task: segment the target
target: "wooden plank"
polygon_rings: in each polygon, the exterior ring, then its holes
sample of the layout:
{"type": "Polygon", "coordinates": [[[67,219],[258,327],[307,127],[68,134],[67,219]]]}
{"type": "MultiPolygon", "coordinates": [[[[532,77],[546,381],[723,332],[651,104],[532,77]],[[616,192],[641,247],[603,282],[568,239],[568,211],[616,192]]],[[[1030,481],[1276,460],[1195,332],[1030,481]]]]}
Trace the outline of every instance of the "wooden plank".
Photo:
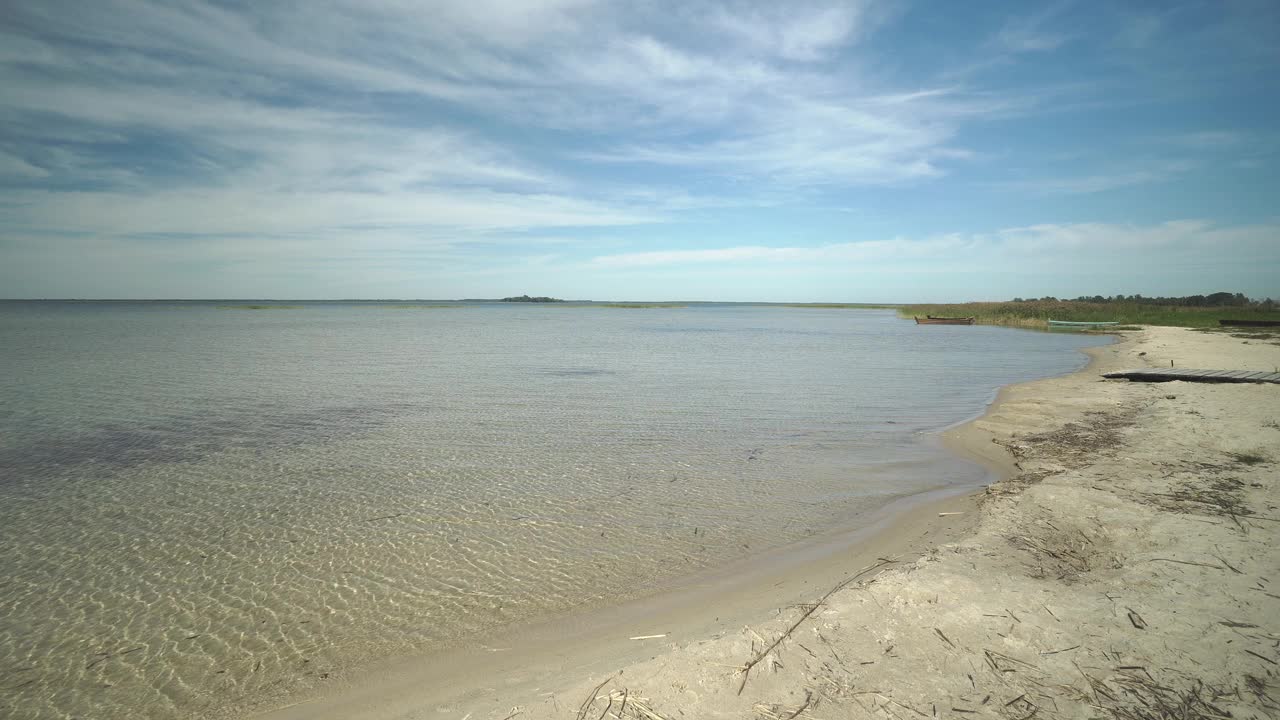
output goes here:
{"type": "Polygon", "coordinates": [[[1229,382],[1250,383],[1259,381],[1258,378],[1263,374],[1250,371],[1236,371],[1224,377],[1224,380],[1229,382]]]}
{"type": "Polygon", "coordinates": [[[1223,370],[1178,368],[1118,371],[1103,374],[1103,377],[1116,379],[1123,378],[1133,381],[1159,382],[1176,381],[1203,382],[1219,382],[1280,383],[1280,372],[1273,372],[1238,370],[1223,370]]]}
{"type": "Polygon", "coordinates": [[[1212,378],[1225,377],[1234,371],[1222,370],[1218,370],[1216,371],[1204,371],[1198,376],[1204,378],[1212,378]]]}

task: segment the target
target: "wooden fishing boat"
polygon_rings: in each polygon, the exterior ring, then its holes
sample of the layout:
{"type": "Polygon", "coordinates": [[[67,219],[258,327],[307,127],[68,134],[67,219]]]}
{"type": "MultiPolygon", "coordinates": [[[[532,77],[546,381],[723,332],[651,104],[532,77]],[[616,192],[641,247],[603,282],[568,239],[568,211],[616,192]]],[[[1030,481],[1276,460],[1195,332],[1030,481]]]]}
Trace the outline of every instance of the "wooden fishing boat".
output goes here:
{"type": "Polygon", "coordinates": [[[1219,319],[1220,326],[1241,327],[1280,327],[1280,321],[1274,320],[1232,319],[1219,319]]]}
{"type": "Polygon", "coordinates": [[[1086,327],[1113,326],[1121,324],[1117,321],[1071,321],[1053,320],[1051,319],[1047,321],[1049,326],[1060,327],[1086,327]]]}
{"type": "Polygon", "coordinates": [[[925,318],[914,317],[916,324],[923,324],[958,325],[971,325],[975,323],[975,317],[950,317],[932,316],[930,315],[925,318]]]}

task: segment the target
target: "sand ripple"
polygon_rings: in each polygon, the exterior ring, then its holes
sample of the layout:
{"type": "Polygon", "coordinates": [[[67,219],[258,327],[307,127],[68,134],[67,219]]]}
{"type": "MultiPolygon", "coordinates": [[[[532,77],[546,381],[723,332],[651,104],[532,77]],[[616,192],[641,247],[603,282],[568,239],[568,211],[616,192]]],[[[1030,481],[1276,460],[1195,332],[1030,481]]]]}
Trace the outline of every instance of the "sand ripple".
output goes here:
{"type": "Polygon", "coordinates": [[[920,441],[918,434],[974,414],[998,384],[1072,369],[1080,339],[976,328],[920,330],[887,314],[753,308],[655,310],[642,314],[504,307],[412,314],[334,307],[283,313],[233,313],[198,307],[167,313],[144,307],[91,308],[0,315],[5,376],[0,382],[0,679],[5,685],[4,713],[15,718],[200,717],[230,700],[284,688],[299,677],[323,677],[369,660],[457,643],[497,626],[648,591],[666,579],[828,528],[889,496],[981,477],[920,441]]]}

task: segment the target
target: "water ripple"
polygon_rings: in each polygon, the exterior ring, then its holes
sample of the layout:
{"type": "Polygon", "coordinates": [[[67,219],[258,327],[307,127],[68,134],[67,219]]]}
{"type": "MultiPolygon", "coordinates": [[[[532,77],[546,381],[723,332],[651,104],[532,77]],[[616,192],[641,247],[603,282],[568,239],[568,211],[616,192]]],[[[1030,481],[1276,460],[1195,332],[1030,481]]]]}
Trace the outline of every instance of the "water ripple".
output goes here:
{"type": "Polygon", "coordinates": [[[1070,369],[1083,359],[1070,351],[1090,340],[983,328],[919,328],[888,313],[704,306],[630,314],[480,306],[444,313],[384,313],[371,306],[312,305],[291,313],[232,313],[190,303],[177,312],[119,302],[0,310],[0,589],[0,714],[16,718],[210,718],[229,702],[286,689],[371,660],[450,645],[492,628],[640,592],[632,577],[661,581],[829,528],[893,495],[980,478],[981,471],[941,455],[918,436],[979,411],[997,385],[1070,369]]]}

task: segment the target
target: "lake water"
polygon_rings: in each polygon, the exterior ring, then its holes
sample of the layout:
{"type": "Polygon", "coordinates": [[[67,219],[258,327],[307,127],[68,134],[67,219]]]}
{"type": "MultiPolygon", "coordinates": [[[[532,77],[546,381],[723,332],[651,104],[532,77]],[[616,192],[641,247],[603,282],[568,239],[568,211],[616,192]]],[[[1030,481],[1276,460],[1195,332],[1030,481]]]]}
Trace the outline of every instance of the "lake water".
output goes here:
{"type": "Polygon", "coordinates": [[[0,715],[18,718],[196,718],[246,694],[274,692],[299,675],[327,673],[370,660],[438,648],[504,624],[643,594],[680,575],[807,537],[902,495],[985,480],[983,469],[948,455],[929,434],[981,412],[1000,385],[1071,371],[1086,362],[1078,350],[1104,339],[986,327],[917,326],[886,311],[723,305],[636,309],[562,305],[463,304],[447,307],[306,303],[295,309],[252,310],[207,303],[5,303],[0,311],[0,715]]]}

